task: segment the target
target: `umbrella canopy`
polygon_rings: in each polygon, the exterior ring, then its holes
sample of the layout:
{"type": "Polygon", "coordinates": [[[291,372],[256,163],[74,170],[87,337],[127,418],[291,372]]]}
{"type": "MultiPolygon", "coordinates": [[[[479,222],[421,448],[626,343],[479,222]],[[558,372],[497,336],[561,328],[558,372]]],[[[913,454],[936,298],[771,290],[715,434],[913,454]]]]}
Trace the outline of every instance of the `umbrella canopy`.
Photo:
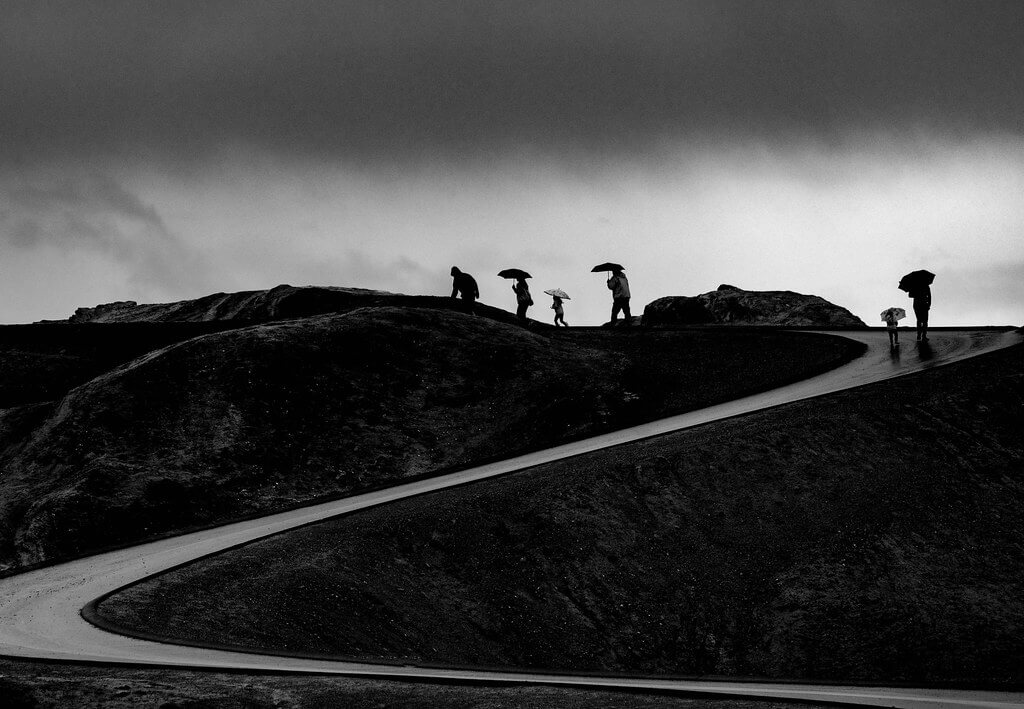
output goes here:
{"type": "Polygon", "coordinates": [[[896,307],[891,307],[881,312],[881,320],[886,321],[891,315],[897,321],[906,317],[906,313],[904,309],[896,307]]]}
{"type": "Polygon", "coordinates": [[[555,289],[545,290],[544,293],[567,301],[570,297],[564,290],[557,288],[553,288],[555,289]]]}
{"type": "Polygon", "coordinates": [[[520,279],[533,278],[530,274],[523,270],[515,268],[500,270],[497,275],[503,278],[512,279],[520,279]]]}
{"type": "Polygon", "coordinates": [[[606,262],[593,267],[591,272],[618,271],[625,271],[624,267],[619,264],[614,263],[610,262],[606,262]]]}
{"type": "Polygon", "coordinates": [[[918,289],[930,285],[934,280],[936,275],[926,270],[917,270],[906,275],[899,281],[898,289],[911,293],[918,289]]]}

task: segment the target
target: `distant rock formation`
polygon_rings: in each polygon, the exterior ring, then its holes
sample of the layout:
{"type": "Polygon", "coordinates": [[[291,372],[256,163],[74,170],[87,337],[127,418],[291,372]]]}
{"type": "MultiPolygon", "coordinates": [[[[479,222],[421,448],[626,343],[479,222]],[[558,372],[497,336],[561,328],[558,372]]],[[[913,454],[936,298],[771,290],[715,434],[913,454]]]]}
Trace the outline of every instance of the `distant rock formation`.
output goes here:
{"type": "Polygon", "coordinates": [[[393,305],[398,300],[409,297],[382,291],[354,288],[303,286],[298,287],[284,284],[268,290],[213,294],[192,300],[154,304],[139,304],[134,301],[121,301],[89,307],[78,308],[67,321],[73,323],[97,322],[102,323],[133,322],[196,322],[222,320],[235,320],[259,322],[348,311],[358,307],[373,305],[393,305]]]}
{"type": "Polygon", "coordinates": [[[696,296],[671,296],[657,299],[646,306],[643,316],[643,325],[689,325],[710,324],[735,325],[813,326],[833,328],[848,327],[866,327],[865,323],[849,311],[818,296],[801,294],[790,291],[747,291],[724,283],[717,290],[696,296]]]}

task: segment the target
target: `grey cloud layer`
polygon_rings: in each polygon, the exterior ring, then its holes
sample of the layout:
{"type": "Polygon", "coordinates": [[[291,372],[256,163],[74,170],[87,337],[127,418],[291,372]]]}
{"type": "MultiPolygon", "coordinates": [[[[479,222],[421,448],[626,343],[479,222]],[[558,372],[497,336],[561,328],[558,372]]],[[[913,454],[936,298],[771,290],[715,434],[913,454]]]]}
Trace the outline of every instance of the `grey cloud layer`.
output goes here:
{"type": "Polygon", "coordinates": [[[9,263],[20,256],[19,252],[48,247],[70,252],[89,252],[102,254],[125,265],[137,280],[173,287],[205,286],[212,283],[209,270],[200,257],[168,228],[155,208],[147,204],[112,177],[102,173],[91,172],[84,175],[67,175],[37,174],[30,177],[0,173],[0,253],[9,263]]]}
{"type": "Polygon", "coordinates": [[[32,212],[47,212],[52,211],[114,214],[144,223],[161,233],[166,234],[166,228],[155,208],[142,202],[136,195],[130,193],[114,179],[107,175],[95,173],[84,179],[74,179],[66,176],[50,181],[28,181],[10,185],[6,190],[12,206],[32,212]]]}
{"type": "Polygon", "coordinates": [[[212,147],[237,140],[280,151],[357,159],[429,159],[439,154],[486,156],[526,145],[542,150],[600,152],[656,148],[660,141],[680,137],[715,140],[724,137],[835,139],[846,131],[939,131],[953,136],[981,132],[1020,134],[1024,129],[1024,2],[828,2],[823,0],[678,2],[474,2],[323,2],[19,3],[7,8],[0,24],[0,84],[6,88],[0,120],[3,154],[21,156],[34,151],[77,152],[148,149],[199,159],[212,147]]]}

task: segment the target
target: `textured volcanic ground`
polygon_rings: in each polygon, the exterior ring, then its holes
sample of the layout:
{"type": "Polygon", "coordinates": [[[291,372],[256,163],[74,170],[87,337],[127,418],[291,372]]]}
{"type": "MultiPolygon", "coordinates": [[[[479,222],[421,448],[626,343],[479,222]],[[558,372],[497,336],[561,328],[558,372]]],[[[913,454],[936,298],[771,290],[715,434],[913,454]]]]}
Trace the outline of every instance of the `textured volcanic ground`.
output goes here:
{"type": "Polygon", "coordinates": [[[1024,675],[1024,436],[1018,417],[1024,406],[1024,345],[956,364],[533,468],[514,476],[403,501],[272,538],[192,564],[121,592],[101,603],[100,612],[112,622],[183,640],[270,650],[401,661],[579,670],[873,681],[1021,683],[1024,675]]]}
{"type": "Polygon", "coordinates": [[[487,317],[471,317],[448,309],[449,299],[436,299],[446,307],[376,307],[241,326],[239,321],[49,324],[0,328],[0,540],[0,563],[8,569],[289,507],[320,497],[341,495],[496,457],[503,457],[746,394],[834,367],[860,351],[846,340],[779,333],[555,331],[551,328],[524,328],[487,317]]]}

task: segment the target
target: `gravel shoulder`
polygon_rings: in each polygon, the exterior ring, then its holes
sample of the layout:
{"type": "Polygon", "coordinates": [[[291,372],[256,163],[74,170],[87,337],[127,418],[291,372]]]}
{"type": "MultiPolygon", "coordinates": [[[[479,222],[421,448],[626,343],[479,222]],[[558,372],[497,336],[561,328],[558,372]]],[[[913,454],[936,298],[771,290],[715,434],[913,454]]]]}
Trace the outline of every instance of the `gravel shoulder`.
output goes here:
{"type": "Polygon", "coordinates": [[[797,703],[675,697],[641,693],[570,690],[551,687],[484,687],[311,676],[305,677],[93,666],[72,664],[16,662],[0,659],[0,695],[6,709],[59,709],[94,706],[109,709],[135,709],[140,706],[167,709],[319,709],[342,707],[350,709],[378,709],[397,706],[406,709],[477,709],[505,707],[524,709],[801,709],[824,705],[797,703]]]}

